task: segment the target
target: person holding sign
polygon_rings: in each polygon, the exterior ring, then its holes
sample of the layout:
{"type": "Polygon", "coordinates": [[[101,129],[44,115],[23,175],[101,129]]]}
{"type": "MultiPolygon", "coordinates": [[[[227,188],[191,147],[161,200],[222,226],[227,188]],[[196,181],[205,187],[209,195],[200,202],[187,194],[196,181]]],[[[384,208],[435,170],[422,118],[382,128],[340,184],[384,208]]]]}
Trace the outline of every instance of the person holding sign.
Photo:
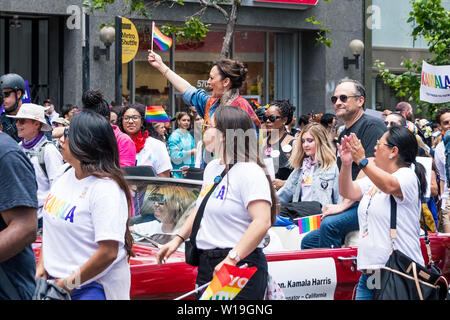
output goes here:
{"type": "MultiPolygon", "coordinates": [[[[196,283],[199,287],[209,282],[224,264],[239,266],[246,264],[250,267],[256,267],[257,271],[242,290],[237,294],[236,299],[252,300],[263,299],[268,280],[268,270],[267,261],[262,249],[264,237],[275,220],[276,214],[277,198],[270,177],[267,172],[264,163],[260,158],[256,134],[250,117],[244,110],[230,106],[222,106],[217,108],[204,134],[205,149],[217,154],[221,157],[210,162],[205,169],[202,189],[197,200],[196,210],[189,216],[177,235],[158,252],[157,260],[160,266],[193,232],[194,221],[200,207],[204,208],[203,215],[195,240],[196,245],[200,252],[197,279],[196,283]],[[203,200],[214,185],[216,187],[204,205],[203,200]],[[245,138],[241,131],[245,132],[245,138]]],[[[197,298],[201,297],[199,292],[197,298]]]]}

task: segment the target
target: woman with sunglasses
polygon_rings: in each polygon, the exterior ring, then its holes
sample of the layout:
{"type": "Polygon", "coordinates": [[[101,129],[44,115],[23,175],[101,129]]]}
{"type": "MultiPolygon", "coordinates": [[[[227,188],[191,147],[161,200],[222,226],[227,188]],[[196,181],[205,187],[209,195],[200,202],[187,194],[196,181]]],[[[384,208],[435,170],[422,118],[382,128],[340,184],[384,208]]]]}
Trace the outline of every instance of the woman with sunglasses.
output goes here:
{"type": "Polygon", "coordinates": [[[172,167],[168,151],[165,144],[161,141],[155,138],[157,134],[152,125],[146,125],[144,107],[132,105],[121,109],[118,119],[118,127],[133,140],[136,148],[136,165],[148,165],[154,168],[158,176],[165,177],[170,177],[170,171],[172,167]]]}
{"type": "Polygon", "coordinates": [[[287,180],[285,185],[277,192],[277,194],[281,203],[308,201],[318,201],[322,206],[325,217],[328,213],[340,210],[331,210],[333,206],[337,207],[339,200],[338,180],[339,172],[336,162],[336,152],[334,146],[329,138],[327,130],[319,123],[311,123],[306,125],[298,137],[294,149],[293,153],[289,160],[290,164],[294,169],[287,180]]]}
{"type": "MultiPolygon", "coordinates": [[[[222,106],[217,109],[204,136],[205,149],[217,154],[221,157],[210,162],[205,169],[202,189],[197,200],[197,211],[216,180],[216,187],[207,201],[195,241],[197,246],[201,251],[196,284],[200,286],[212,280],[214,274],[225,264],[241,266],[246,264],[250,267],[257,266],[257,271],[234,299],[254,300],[263,299],[267,284],[268,270],[266,257],[262,250],[264,237],[268,231],[276,216],[277,200],[271,181],[264,164],[260,158],[257,137],[251,120],[247,113],[240,109],[230,106],[222,106]]],[[[187,219],[176,236],[157,253],[158,264],[162,263],[191,235],[196,214],[196,209],[187,219]]],[[[201,297],[201,291],[196,297],[201,297]]]]}
{"type": "Polygon", "coordinates": [[[113,129],[106,118],[92,111],[84,111],[73,116],[70,127],[60,140],[62,156],[72,167],[62,175],[52,187],[43,208],[44,226],[41,251],[36,271],[36,277],[55,279],[57,285],[69,291],[73,300],[92,300],[129,299],[130,289],[130,273],[128,258],[133,255],[132,250],[133,240],[128,228],[128,219],[132,210],[131,198],[128,186],[119,165],[119,152],[113,129]]]}
{"type": "Polygon", "coordinates": [[[399,250],[420,264],[425,265],[420,244],[420,226],[421,198],[425,194],[427,186],[424,167],[416,161],[418,145],[413,133],[404,127],[394,125],[379,140],[375,148],[375,156],[374,161],[367,161],[365,151],[360,141],[353,132],[350,136],[344,136],[338,148],[342,162],[339,179],[339,189],[342,196],[353,201],[360,201],[358,209],[359,233],[357,264],[357,269],[362,272],[356,293],[356,299],[364,299],[369,300],[373,298],[373,289],[368,288],[368,280],[371,275],[386,264],[392,249],[399,250]],[[390,228],[391,196],[395,199],[397,210],[397,227],[396,238],[393,244],[389,232],[390,228]],[[351,178],[351,167],[353,162],[359,165],[367,176],[354,182],[351,178]]]}
{"type": "Polygon", "coordinates": [[[39,209],[38,210],[38,228],[42,229],[42,208],[50,188],[62,173],[61,168],[63,164],[63,159],[61,154],[53,143],[49,141],[44,132],[52,131],[52,128],[46,121],[43,107],[38,105],[28,103],[24,103],[15,116],[8,115],[6,117],[15,118],[18,135],[21,140],[19,144],[31,160],[34,167],[38,189],[37,193],[39,209]]]}
{"type": "Polygon", "coordinates": [[[293,115],[295,108],[288,100],[279,100],[270,104],[262,118],[267,133],[267,137],[264,141],[263,146],[263,153],[265,157],[271,159],[273,162],[275,177],[273,181],[274,187],[278,190],[282,187],[292,171],[288,161],[293,149],[294,137],[289,134],[286,129],[286,125],[292,121],[293,115]]]}

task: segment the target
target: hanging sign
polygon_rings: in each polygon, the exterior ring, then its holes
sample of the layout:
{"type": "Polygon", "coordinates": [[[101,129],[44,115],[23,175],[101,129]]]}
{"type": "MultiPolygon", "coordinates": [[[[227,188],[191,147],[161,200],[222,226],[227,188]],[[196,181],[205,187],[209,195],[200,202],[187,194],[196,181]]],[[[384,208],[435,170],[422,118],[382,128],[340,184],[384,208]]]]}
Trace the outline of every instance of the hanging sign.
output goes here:
{"type": "Polygon", "coordinates": [[[122,17],[122,27],[121,31],[122,45],[122,63],[124,64],[129,62],[135,57],[139,47],[139,38],[137,30],[134,24],[128,19],[122,17]]]}

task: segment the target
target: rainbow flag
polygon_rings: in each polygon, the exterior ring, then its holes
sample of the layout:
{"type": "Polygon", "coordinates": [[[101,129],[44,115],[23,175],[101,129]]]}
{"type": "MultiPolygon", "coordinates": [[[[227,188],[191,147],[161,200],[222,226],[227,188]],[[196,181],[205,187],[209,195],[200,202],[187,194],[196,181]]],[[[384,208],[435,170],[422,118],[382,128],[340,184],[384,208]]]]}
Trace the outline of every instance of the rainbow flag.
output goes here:
{"type": "Polygon", "coordinates": [[[226,264],[223,264],[220,270],[216,274],[202,295],[200,300],[232,300],[242,289],[257,270],[257,267],[246,268],[242,268],[226,264]]]}
{"type": "Polygon", "coordinates": [[[172,44],[172,39],[169,37],[165,35],[156,27],[154,23],[153,22],[152,29],[152,36],[153,40],[160,49],[164,51],[170,48],[172,44]]]}
{"type": "Polygon", "coordinates": [[[146,108],[145,119],[148,122],[170,122],[170,119],[162,106],[149,106],[146,108]]]}
{"type": "Polygon", "coordinates": [[[320,228],[321,220],[321,214],[317,215],[315,215],[302,218],[298,219],[299,232],[300,234],[315,230],[320,228]]]}

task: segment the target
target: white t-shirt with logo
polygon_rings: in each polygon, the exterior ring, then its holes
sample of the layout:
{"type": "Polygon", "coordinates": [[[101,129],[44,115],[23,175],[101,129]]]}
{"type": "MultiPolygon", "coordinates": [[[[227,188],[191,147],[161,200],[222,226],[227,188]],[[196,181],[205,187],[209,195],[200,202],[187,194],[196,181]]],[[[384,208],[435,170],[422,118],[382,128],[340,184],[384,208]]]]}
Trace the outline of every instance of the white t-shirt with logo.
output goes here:
{"type": "Polygon", "coordinates": [[[110,179],[102,179],[92,176],[80,180],[76,178],[73,167],[61,176],[52,187],[43,208],[43,241],[42,248],[44,256],[44,266],[49,275],[55,278],[65,278],[81,268],[93,255],[98,249],[98,242],[109,240],[117,241],[119,249],[116,260],[102,272],[84,283],[85,284],[96,281],[103,285],[106,299],[129,299],[130,285],[130,272],[124,242],[128,213],[128,208],[125,193],[120,188],[116,182],[110,179]]]}
{"type": "MultiPolygon", "coordinates": [[[[271,196],[269,183],[263,169],[255,163],[249,162],[237,162],[217,186],[208,200],[196,239],[197,248],[205,250],[219,248],[233,248],[241,238],[248,228],[252,220],[250,215],[247,209],[250,202],[257,200],[265,200],[271,204],[271,196]]],[[[205,168],[202,188],[196,203],[197,210],[198,209],[204,197],[214,184],[215,177],[220,176],[226,165],[220,163],[221,159],[213,159],[205,168]]],[[[263,248],[263,240],[258,247],[263,248]]]]}
{"type": "Polygon", "coordinates": [[[136,166],[145,165],[152,166],[155,170],[157,174],[159,174],[168,170],[172,170],[172,166],[170,157],[166,146],[163,142],[152,137],[147,137],[144,147],[136,156],[136,166]]]}
{"type": "MultiPolygon", "coordinates": [[[[392,248],[390,234],[390,195],[386,194],[381,191],[372,183],[368,177],[365,177],[356,181],[360,187],[363,195],[358,207],[358,220],[360,229],[357,259],[357,266],[358,270],[367,269],[378,269],[385,265],[389,257],[392,248]]],[[[420,214],[421,206],[418,193],[418,184],[415,172],[410,168],[401,168],[392,174],[398,181],[403,195],[403,201],[394,196],[397,203],[397,237],[394,243],[394,248],[399,250],[418,263],[424,266],[424,262],[421,250],[419,237],[420,233],[420,214]]]]}

